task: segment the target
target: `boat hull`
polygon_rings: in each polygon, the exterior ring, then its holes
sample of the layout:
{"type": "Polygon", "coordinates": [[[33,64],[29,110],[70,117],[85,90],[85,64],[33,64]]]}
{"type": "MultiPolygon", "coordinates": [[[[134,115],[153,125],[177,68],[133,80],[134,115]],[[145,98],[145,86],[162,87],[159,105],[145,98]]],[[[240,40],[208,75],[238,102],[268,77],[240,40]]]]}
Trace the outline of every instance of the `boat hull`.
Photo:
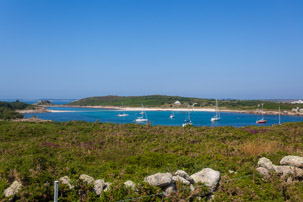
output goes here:
{"type": "Polygon", "coordinates": [[[220,121],[222,119],[218,117],[213,117],[212,119],[211,117],[211,122],[218,121],[220,121]]]}
{"type": "Polygon", "coordinates": [[[137,119],[134,121],[139,122],[147,122],[149,120],[145,119],[137,119]]]}
{"type": "Polygon", "coordinates": [[[128,116],[128,114],[118,114],[117,117],[124,117],[128,116]]]}
{"type": "Polygon", "coordinates": [[[192,126],[192,124],[190,123],[186,123],[181,125],[183,126],[181,127],[192,126]]]}
{"type": "Polygon", "coordinates": [[[268,121],[264,120],[260,120],[256,121],[256,124],[264,124],[268,121]]]}

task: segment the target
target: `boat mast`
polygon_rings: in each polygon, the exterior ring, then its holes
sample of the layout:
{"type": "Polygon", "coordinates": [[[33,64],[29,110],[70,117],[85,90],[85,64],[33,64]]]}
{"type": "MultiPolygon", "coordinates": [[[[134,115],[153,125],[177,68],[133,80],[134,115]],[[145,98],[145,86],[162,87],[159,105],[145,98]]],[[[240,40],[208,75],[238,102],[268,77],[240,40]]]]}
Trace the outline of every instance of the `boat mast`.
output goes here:
{"type": "Polygon", "coordinates": [[[219,113],[218,102],[216,98],[216,117],[218,117],[219,119],[220,114],[219,113]]]}
{"type": "Polygon", "coordinates": [[[189,104],[188,107],[188,121],[190,121],[190,113],[189,104]]]}
{"type": "Polygon", "coordinates": [[[192,106],[192,112],[194,110],[194,106],[198,103],[194,103],[192,106]]]}
{"type": "Polygon", "coordinates": [[[280,110],[280,106],[279,109],[279,126],[281,123],[280,110]]]}
{"type": "Polygon", "coordinates": [[[174,117],[174,102],[172,106],[173,110],[172,112],[173,114],[174,117]]]}
{"type": "Polygon", "coordinates": [[[262,104],[262,119],[264,119],[263,104],[262,102],[261,106],[262,104]]]}

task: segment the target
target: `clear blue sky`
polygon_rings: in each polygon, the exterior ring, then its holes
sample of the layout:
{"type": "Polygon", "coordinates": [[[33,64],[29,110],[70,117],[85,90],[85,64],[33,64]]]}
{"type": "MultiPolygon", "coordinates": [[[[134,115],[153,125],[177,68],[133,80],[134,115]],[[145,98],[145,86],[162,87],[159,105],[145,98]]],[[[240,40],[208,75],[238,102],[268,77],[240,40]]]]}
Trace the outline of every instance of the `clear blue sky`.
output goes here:
{"type": "Polygon", "coordinates": [[[79,1],[75,0],[0,0],[0,98],[79,98],[91,96],[114,95],[136,95],[159,94],[212,98],[233,98],[248,99],[271,98],[303,98],[303,0],[198,0],[102,0],[79,1]]]}

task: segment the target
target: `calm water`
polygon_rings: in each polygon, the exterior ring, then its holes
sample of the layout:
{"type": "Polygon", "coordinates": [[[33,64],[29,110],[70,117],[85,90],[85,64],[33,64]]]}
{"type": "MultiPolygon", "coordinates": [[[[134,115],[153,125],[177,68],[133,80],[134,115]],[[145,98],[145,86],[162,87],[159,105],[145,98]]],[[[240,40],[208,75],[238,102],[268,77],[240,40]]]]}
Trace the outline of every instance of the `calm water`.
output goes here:
{"type": "MultiPolygon", "coordinates": [[[[70,121],[75,120],[91,122],[100,121],[100,122],[121,123],[133,123],[136,118],[140,116],[139,111],[126,111],[126,113],[130,115],[126,117],[117,117],[116,115],[120,113],[120,111],[113,110],[99,109],[73,108],[69,108],[49,107],[49,109],[56,110],[63,110],[68,112],[41,113],[33,114],[25,114],[25,118],[29,118],[35,115],[41,119],[63,122],[61,121],[70,121]]],[[[233,113],[221,112],[221,119],[218,123],[211,124],[210,119],[214,114],[214,112],[191,112],[191,118],[194,126],[233,126],[238,127],[252,125],[270,125],[278,123],[278,116],[274,115],[266,115],[263,117],[267,120],[267,124],[255,124],[256,120],[261,118],[260,115],[233,113]]],[[[175,112],[175,119],[169,119],[171,112],[167,111],[146,111],[147,115],[152,125],[164,125],[181,126],[184,120],[188,113],[175,112]]],[[[303,121],[303,116],[281,116],[281,122],[292,122],[303,121]]]]}

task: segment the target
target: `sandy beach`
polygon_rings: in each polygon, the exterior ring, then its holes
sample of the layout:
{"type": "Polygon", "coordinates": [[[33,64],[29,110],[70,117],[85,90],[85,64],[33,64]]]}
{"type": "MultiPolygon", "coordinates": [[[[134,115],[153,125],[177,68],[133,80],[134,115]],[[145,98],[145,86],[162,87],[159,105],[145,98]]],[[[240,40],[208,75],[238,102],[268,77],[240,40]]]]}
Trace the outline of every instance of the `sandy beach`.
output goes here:
{"type": "MultiPolygon", "coordinates": [[[[194,111],[199,111],[214,112],[215,110],[216,109],[208,108],[196,108],[192,109],[184,108],[162,108],[156,107],[150,108],[146,107],[145,106],[144,111],[189,111],[187,110],[194,111]]],[[[122,108],[121,107],[113,106],[88,106],[70,105],[55,105],[52,107],[59,107],[78,108],[82,108],[101,109],[107,109],[118,110],[122,110],[122,108]]],[[[142,111],[142,108],[140,107],[125,107],[124,110],[129,111],[142,111]]],[[[60,110],[52,110],[55,111],[62,111],[60,110]]],[[[51,109],[50,111],[52,111],[51,109]]]]}
{"type": "MultiPolygon", "coordinates": [[[[145,109],[144,107],[144,111],[185,111],[183,112],[190,110],[190,111],[209,112],[215,112],[215,108],[196,108],[192,109],[184,108],[162,108],[156,107],[150,108],[146,107],[145,109]]],[[[76,108],[81,108],[100,109],[121,110],[123,109],[121,107],[113,106],[90,106],[70,105],[53,105],[53,107],[57,107],[76,108]]],[[[238,110],[220,109],[220,112],[242,113],[251,114],[261,114],[261,112],[260,111],[252,110],[238,110]]],[[[303,116],[303,113],[296,113],[288,111],[287,112],[283,111],[281,111],[281,115],[299,116],[303,116]]],[[[142,107],[125,107],[124,110],[129,111],[142,111],[142,107]]],[[[277,111],[264,111],[264,115],[277,115],[280,113],[277,111]]],[[[48,112],[68,112],[66,111],[68,110],[51,110],[47,109],[48,112]]],[[[69,112],[74,112],[72,111],[68,111],[69,112]]]]}
{"type": "Polygon", "coordinates": [[[40,108],[32,109],[21,110],[17,110],[15,111],[22,114],[31,113],[44,113],[51,112],[51,110],[47,109],[44,107],[38,107],[40,108]]]}

